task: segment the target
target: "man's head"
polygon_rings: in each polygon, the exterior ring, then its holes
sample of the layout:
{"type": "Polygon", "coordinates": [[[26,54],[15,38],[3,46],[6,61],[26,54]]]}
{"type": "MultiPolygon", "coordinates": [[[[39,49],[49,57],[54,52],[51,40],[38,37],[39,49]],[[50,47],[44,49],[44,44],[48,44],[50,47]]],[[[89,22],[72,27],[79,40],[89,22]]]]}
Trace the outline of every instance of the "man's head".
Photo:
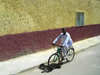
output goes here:
{"type": "Polygon", "coordinates": [[[67,34],[66,33],[66,29],[64,28],[62,28],[63,35],[67,34]]]}

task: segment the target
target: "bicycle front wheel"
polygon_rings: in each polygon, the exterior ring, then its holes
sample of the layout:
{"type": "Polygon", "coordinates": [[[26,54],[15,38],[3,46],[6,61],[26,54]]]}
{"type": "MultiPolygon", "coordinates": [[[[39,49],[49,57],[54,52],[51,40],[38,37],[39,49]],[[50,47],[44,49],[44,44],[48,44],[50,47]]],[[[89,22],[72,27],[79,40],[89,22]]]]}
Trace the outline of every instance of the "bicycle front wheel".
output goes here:
{"type": "Polygon", "coordinates": [[[51,55],[48,60],[48,66],[50,69],[54,69],[59,66],[60,58],[58,54],[55,53],[51,55]]]}
{"type": "Polygon", "coordinates": [[[72,61],[75,55],[75,53],[74,48],[70,48],[67,52],[67,60],[68,62],[72,61]]]}

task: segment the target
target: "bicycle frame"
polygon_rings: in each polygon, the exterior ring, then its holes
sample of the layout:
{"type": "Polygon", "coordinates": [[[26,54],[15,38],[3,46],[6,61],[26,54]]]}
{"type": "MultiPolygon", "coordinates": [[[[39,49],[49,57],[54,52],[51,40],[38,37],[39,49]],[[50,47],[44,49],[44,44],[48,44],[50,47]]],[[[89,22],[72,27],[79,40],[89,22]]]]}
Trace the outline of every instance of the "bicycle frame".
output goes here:
{"type": "Polygon", "coordinates": [[[53,61],[56,62],[58,58],[59,54],[61,54],[60,49],[61,51],[61,48],[57,48],[57,52],[56,52],[58,56],[54,56],[53,61]]]}
{"type": "Polygon", "coordinates": [[[60,53],[61,48],[57,48],[57,53],[59,53],[60,55],[61,51],[60,53]]]}

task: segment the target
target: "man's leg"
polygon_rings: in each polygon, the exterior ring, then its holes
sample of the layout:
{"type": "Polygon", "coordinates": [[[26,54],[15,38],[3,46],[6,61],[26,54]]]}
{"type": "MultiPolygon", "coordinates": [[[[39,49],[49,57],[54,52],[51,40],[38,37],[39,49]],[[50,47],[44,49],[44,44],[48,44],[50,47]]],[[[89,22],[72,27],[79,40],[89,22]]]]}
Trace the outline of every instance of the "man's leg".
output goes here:
{"type": "Polygon", "coordinates": [[[68,57],[66,57],[67,54],[66,53],[67,51],[70,47],[71,46],[67,44],[65,45],[64,46],[62,50],[64,57],[64,59],[68,57]]]}
{"type": "Polygon", "coordinates": [[[65,45],[62,49],[62,54],[63,52],[64,57],[66,57],[66,48],[65,45]]]}

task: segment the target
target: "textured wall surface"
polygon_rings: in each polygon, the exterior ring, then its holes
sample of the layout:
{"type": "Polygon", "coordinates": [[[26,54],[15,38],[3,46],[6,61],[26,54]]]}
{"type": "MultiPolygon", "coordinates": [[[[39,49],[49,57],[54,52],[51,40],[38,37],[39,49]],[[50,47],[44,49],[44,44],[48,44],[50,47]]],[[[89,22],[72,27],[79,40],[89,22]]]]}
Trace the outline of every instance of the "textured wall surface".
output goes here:
{"type": "Polygon", "coordinates": [[[42,50],[46,49],[51,47],[51,44],[54,39],[60,34],[61,30],[62,27],[66,27],[68,32],[70,33],[74,42],[80,40],[94,36],[99,35],[100,35],[100,0],[0,0],[0,60],[4,60],[27,54],[28,54],[42,50]],[[77,27],[76,26],[76,12],[84,12],[85,16],[85,26],[77,27]]]}
{"type": "MultiPolygon", "coordinates": [[[[56,37],[61,33],[61,27],[60,29],[56,29],[50,30],[40,31],[25,33],[10,35],[5,35],[0,37],[0,61],[3,60],[4,60],[20,56],[27,54],[28,54],[36,52],[47,49],[51,47],[52,47],[51,44],[56,37]]],[[[77,27],[66,28],[66,29],[70,34],[74,42],[84,39],[94,36],[100,35],[100,24],[96,25],[89,25],[85,26],[77,27]]],[[[58,43],[60,43],[59,41],[58,43]]]]}
{"type": "Polygon", "coordinates": [[[76,12],[84,12],[85,16],[85,25],[96,24],[100,24],[100,0],[0,0],[0,35],[13,34],[27,32],[38,31],[52,29],[65,27],[69,27],[76,26],[76,12]]]}

